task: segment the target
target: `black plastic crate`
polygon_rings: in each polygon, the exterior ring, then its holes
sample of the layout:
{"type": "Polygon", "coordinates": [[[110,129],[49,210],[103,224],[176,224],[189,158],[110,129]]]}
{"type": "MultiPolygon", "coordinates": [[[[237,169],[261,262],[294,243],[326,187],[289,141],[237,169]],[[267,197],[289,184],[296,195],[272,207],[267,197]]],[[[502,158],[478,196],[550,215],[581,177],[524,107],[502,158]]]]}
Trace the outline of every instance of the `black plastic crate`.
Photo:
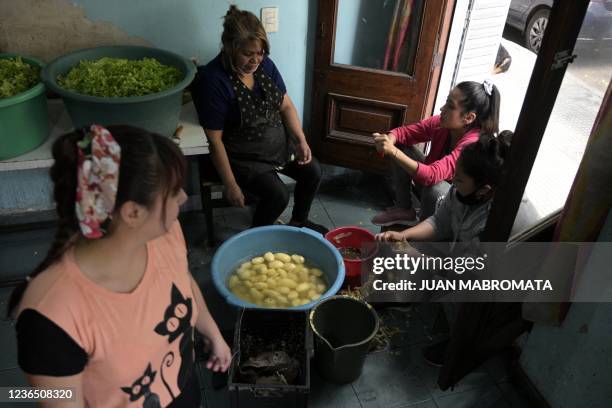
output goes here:
{"type": "Polygon", "coordinates": [[[313,345],[312,334],[309,327],[307,311],[293,311],[254,309],[245,309],[239,315],[234,336],[234,352],[239,351],[232,362],[229,372],[228,388],[230,396],[230,407],[235,408],[303,408],[307,407],[310,384],[310,358],[313,352],[313,345]],[[241,363],[259,352],[274,351],[279,350],[279,345],[284,345],[283,350],[299,361],[300,369],[295,384],[282,385],[246,383],[240,374],[239,367],[241,363]]]}

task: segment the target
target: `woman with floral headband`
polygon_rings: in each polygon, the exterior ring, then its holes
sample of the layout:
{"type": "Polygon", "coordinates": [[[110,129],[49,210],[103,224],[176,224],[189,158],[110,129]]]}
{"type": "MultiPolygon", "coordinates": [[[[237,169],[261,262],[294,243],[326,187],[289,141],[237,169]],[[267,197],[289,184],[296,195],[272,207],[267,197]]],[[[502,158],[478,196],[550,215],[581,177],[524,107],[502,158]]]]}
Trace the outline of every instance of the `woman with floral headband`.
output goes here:
{"type": "Polygon", "coordinates": [[[22,286],[14,290],[8,312],[17,317],[18,362],[32,386],[49,389],[72,388],[77,402],[66,402],[66,407],[199,407],[200,394],[194,359],[194,330],[201,332],[210,342],[212,350],[207,367],[215,371],[226,371],[231,359],[231,353],[208,309],[198,286],[188,271],[185,243],[177,216],[186,196],[182,188],[185,166],[184,158],[175,144],[167,138],[128,126],[92,127],[64,135],[55,142],[52,149],[54,161],[51,171],[59,221],[56,237],[46,257],[22,286]]]}
{"type": "Polygon", "coordinates": [[[457,160],[461,151],[466,145],[476,142],[481,131],[490,134],[497,134],[499,117],[500,95],[495,85],[486,80],[482,83],[471,81],[462,82],[453,88],[439,114],[417,123],[393,129],[387,134],[374,134],[375,145],[378,152],[390,158],[393,183],[396,195],[396,205],[375,216],[371,221],[376,225],[386,226],[396,224],[411,226],[432,215],[438,202],[450,189],[450,181],[454,174],[457,160]],[[412,181],[420,190],[421,212],[419,217],[412,205],[412,181]],[[429,153],[426,157],[412,145],[431,141],[429,153]]]}

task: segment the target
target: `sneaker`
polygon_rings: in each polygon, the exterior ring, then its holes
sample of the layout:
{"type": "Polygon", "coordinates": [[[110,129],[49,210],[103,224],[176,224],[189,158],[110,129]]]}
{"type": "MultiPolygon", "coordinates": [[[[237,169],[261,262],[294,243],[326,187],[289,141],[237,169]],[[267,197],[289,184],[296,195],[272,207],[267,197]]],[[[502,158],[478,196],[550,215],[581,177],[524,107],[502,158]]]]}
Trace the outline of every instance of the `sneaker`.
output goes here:
{"type": "Polygon", "coordinates": [[[322,225],[313,222],[309,220],[307,220],[301,223],[291,223],[287,224],[289,225],[301,228],[308,228],[313,230],[324,235],[328,233],[329,229],[322,225]]]}
{"type": "Polygon", "coordinates": [[[449,342],[447,339],[438,343],[433,344],[426,347],[422,350],[422,354],[425,360],[430,364],[437,367],[442,367],[444,363],[446,352],[449,342]]]}
{"type": "Polygon", "coordinates": [[[417,224],[419,220],[414,209],[407,209],[396,207],[390,209],[380,213],[373,217],[371,221],[374,225],[383,226],[388,226],[396,224],[408,226],[413,226],[417,224]]]}

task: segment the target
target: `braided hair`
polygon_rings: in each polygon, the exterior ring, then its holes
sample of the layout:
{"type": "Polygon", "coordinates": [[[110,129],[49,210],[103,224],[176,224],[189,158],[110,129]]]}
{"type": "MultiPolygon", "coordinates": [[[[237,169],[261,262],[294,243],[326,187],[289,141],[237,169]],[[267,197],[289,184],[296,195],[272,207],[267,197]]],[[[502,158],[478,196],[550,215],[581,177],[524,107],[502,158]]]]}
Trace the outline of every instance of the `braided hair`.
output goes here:
{"type": "MultiPolygon", "coordinates": [[[[173,141],[160,135],[130,126],[109,126],[108,129],[121,148],[120,172],[114,211],[118,211],[125,202],[132,201],[152,209],[159,194],[163,195],[162,219],[165,218],[165,203],[170,194],[176,194],[182,186],[185,174],[185,159],[180,150],[173,141]]],[[[64,254],[80,237],[80,230],[75,208],[77,184],[78,158],[77,143],[82,140],[89,129],[83,128],[62,136],[52,145],[52,154],[54,162],[50,170],[50,176],[53,183],[53,193],[58,219],[56,234],[45,258],[34,270],[27,279],[13,290],[8,306],[9,317],[18,305],[27,287],[28,281],[41,273],[61,259],[64,254]]]]}

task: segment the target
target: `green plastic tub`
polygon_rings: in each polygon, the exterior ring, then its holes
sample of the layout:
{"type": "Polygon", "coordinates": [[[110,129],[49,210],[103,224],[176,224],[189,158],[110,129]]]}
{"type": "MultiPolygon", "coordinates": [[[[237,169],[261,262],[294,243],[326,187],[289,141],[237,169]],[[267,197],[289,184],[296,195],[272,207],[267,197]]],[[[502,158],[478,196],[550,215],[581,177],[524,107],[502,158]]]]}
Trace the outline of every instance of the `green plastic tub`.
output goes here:
{"type": "MultiPolygon", "coordinates": [[[[43,143],[49,135],[49,129],[47,105],[44,83],[40,82],[32,88],[8,98],[0,99],[0,160],[4,160],[19,156],[34,149],[43,143]]],[[[19,56],[24,62],[41,68],[45,65],[37,60],[22,55],[3,53],[0,58],[13,58],[19,56]]]]}
{"type": "Polygon", "coordinates": [[[171,52],[154,48],[138,46],[109,46],[79,50],[58,58],[47,65],[42,72],[42,78],[48,88],[62,96],[64,103],[73,123],[76,128],[96,123],[104,125],[126,124],[140,127],[165,136],[172,136],[177,128],[182,104],[182,92],[192,81],[195,75],[195,65],[190,60],[171,52]],[[163,64],[176,67],[184,74],[183,80],[173,87],[162,92],[136,97],[101,97],[85,95],[67,90],[59,86],[56,80],[59,75],[64,75],[82,60],[96,60],[105,57],[133,59],[154,58],[163,64]]]}

